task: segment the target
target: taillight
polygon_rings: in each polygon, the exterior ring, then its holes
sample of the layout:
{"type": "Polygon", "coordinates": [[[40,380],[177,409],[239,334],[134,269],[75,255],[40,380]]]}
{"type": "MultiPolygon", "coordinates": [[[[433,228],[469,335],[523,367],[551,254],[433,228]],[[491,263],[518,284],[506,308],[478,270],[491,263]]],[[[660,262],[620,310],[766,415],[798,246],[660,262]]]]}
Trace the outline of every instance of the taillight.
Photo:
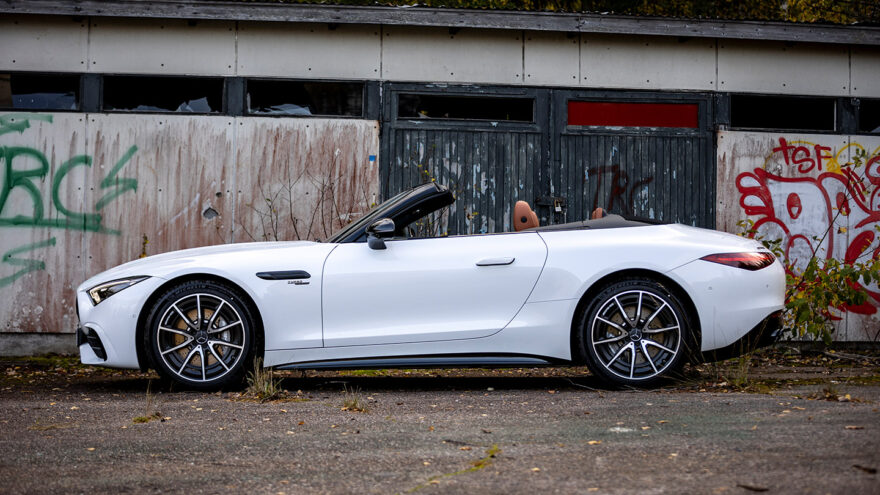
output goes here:
{"type": "Polygon", "coordinates": [[[774,254],[763,252],[752,252],[750,253],[724,253],[708,255],[701,258],[703,260],[743,269],[753,271],[762,269],[772,264],[775,260],[774,254]]]}

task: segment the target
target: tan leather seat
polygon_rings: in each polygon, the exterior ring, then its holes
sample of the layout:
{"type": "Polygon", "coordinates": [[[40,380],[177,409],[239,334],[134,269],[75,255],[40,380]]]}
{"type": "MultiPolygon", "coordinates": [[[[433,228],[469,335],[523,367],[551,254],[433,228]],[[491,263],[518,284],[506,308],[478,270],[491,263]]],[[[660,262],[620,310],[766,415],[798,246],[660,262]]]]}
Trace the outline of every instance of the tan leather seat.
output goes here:
{"type": "Polygon", "coordinates": [[[513,219],[514,229],[518,232],[525,229],[534,228],[539,226],[539,221],[537,216],[528,203],[524,201],[517,201],[514,208],[513,219]]]}

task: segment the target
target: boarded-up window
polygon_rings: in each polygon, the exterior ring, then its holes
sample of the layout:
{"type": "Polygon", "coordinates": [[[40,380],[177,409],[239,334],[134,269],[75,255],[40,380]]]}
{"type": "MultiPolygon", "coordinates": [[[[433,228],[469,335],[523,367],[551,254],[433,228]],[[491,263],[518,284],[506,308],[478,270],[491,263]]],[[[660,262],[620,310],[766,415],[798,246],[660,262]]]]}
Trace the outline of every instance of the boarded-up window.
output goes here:
{"type": "Polygon", "coordinates": [[[143,112],[174,112],[204,114],[219,113],[223,111],[223,78],[188,77],[104,76],[103,110],[112,111],[143,112]]]}
{"type": "Polygon", "coordinates": [[[400,94],[398,102],[398,118],[411,119],[436,119],[459,120],[534,122],[534,98],[442,95],[410,94],[400,94]]]}
{"type": "Polygon", "coordinates": [[[625,102],[568,101],[568,126],[625,127],[698,128],[698,105],[690,103],[659,103],[625,102]]]}
{"type": "Polygon", "coordinates": [[[761,95],[731,95],[731,127],[741,129],[803,130],[830,131],[835,130],[835,100],[831,98],[806,97],[767,96],[761,95]]]}
{"type": "Polygon", "coordinates": [[[247,83],[247,106],[249,114],[299,116],[326,116],[359,117],[364,115],[364,82],[339,82],[270,80],[250,79],[247,83]]]}
{"type": "Polygon", "coordinates": [[[79,110],[80,75],[4,73],[0,73],[0,108],[8,109],[33,110],[79,110]]]}

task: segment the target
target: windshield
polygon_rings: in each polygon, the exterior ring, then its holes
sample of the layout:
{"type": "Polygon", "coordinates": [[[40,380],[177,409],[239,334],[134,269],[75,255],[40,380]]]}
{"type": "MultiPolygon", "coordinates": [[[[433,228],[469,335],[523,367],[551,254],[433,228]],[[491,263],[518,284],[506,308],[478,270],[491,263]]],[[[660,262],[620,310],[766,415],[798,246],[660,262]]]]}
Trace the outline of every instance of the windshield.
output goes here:
{"type": "Polygon", "coordinates": [[[369,212],[362,218],[347,225],[330,237],[326,242],[332,243],[339,242],[347,237],[354,232],[369,225],[375,221],[385,216],[385,214],[393,209],[400,203],[404,201],[414,190],[407,190],[394,196],[369,212]]]}

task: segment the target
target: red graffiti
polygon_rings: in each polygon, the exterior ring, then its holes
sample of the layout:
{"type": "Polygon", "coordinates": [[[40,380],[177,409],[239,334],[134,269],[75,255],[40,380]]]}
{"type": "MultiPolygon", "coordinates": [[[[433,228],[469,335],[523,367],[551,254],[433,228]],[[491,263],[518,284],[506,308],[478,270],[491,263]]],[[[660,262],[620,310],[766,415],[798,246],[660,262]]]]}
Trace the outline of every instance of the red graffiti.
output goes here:
{"type": "Polygon", "coordinates": [[[823,170],[822,161],[832,159],[832,156],[823,152],[831,152],[831,147],[822,146],[817,144],[812,146],[812,148],[802,145],[795,146],[788,144],[785,138],[779,138],[780,145],[772,150],[774,154],[781,153],[787,165],[797,165],[799,173],[808,173],[814,169],[819,171],[823,170]],[[815,154],[810,153],[815,151],[815,154]]]}
{"type": "MultiPolygon", "coordinates": [[[[851,263],[870,257],[876,259],[880,258],[880,241],[874,228],[880,223],[880,154],[870,157],[863,168],[856,170],[849,166],[838,167],[829,147],[816,144],[791,143],[781,138],[767,162],[793,167],[783,171],[785,176],[772,173],[761,167],[737,176],[736,185],[740,195],[739,202],[746,215],[757,217],[754,227],[758,234],[769,239],[783,239],[782,248],[787,259],[796,266],[804,265],[813,252],[827,259],[833,257],[851,263]],[[831,172],[827,170],[832,162],[836,165],[831,172]]],[[[871,298],[864,304],[842,308],[853,313],[871,315],[878,313],[880,294],[875,287],[865,288],[871,298]]]]}

